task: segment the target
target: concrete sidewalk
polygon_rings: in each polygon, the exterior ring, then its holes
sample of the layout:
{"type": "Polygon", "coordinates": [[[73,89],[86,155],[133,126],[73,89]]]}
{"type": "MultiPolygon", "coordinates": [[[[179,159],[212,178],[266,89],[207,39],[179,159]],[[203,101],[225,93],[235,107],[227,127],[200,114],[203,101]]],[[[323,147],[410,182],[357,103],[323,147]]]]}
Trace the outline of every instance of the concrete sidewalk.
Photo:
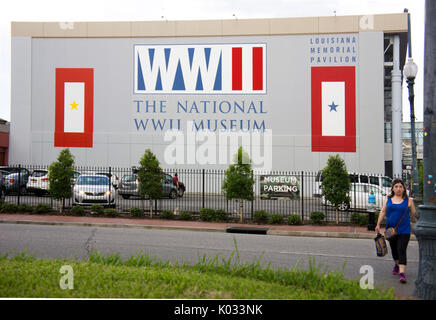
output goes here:
{"type": "MultiPolygon", "coordinates": [[[[195,221],[169,220],[157,218],[117,218],[99,217],[48,215],[14,214],[0,214],[0,223],[32,224],[53,225],[85,226],[102,227],[131,228],[158,229],[199,231],[216,232],[229,232],[231,227],[232,232],[252,233],[263,232],[268,235],[293,236],[322,237],[348,238],[367,239],[372,239],[376,236],[374,231],[368,231],[366,227],[325,225],[298,225],[294,226],[282,225],[262,225],[243,223],[222,223],[195,221]]],[[[411,234],[411,240],[416,240],[415,236],[411,234]]]]}

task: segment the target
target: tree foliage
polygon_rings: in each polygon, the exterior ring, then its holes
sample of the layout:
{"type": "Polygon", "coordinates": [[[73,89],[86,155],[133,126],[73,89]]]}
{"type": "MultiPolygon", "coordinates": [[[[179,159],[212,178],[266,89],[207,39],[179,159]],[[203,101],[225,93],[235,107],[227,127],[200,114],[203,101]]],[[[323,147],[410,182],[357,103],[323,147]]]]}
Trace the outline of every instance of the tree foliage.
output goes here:
{"type": "MultiPolygon", "coordinates": [[[[74,169],[74,156],[70,153],[69,149],[62,149],[56,161],[50,164],[48,171],[49,186],[48,190],[52,198],[59,200],[63,200],[72,196],[72,180],[74,169]]],[[[62,213],[63,204],[60,209],[62,213]]]]}
{"type": "Polygon", "coordinates": [[[148,195],[150,202],[150,216],[152,216],[152,200],[162,197],[162,170],[159,162],[156,156],[152,153],[150,149],[147,149],[142,157],[141,157],[138,170],[138,175],[139,185],[138,190],[141,197],[144,198],[148,195]]]}
{"type": "Polygon", "coordinates": [[[224,194],[228,200],[233,199],[238,199],[253,200],[253,190],[254,180],[252,172],[251,163],[247,153],[243,151],[242,147],[239,147],[237,154],[234,155],[234,164],[229,165],[229,166],[225,173],[225,178],[222,185],[222,189],[224,194]]]}
{"type": "Polygon", "coordinates": [[[222,189],[225,196],[227,200],[235,199],[239,199],[240,203],[240,209],[239,214],[242,219],[243,200],[253,200],[254,196],[253,191],[254,180],[252,171],[251,162],[247,153],[243,149],[242,147],[239,147],[238,152],[234,156],[234,164],[229,165],[229,166],[225,173],[225,177],[222,185],[222,189]]]}
{"type": "MultiPolygon", "coordinates": [[[[322,194],[325,198],[325,200],[329,202],[338,209],[338,205],[351,202],[348,196],[351,186],[349,175],[346,166],[345,161],[338,155],[335,156],[330,156],[328,160],[327,165],[322,172],[322,194]]],[[[336,218],[337,222],[338,222],[338,217],[336,218]]]]}

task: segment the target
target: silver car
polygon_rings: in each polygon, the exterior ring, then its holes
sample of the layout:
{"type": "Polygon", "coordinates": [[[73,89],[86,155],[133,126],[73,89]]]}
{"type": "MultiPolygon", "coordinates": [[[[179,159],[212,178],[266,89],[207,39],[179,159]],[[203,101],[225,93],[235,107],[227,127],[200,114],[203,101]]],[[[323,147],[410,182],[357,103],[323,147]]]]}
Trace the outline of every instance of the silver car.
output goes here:
{"type": "Polygon", "coordinates": [[[108,177],[104,175],[80,175],[77,180],[74,186],[73,191],[73,203],[76,205],[85,205],[100,204],[104,206],[115,207],[115,189],[111,184],[108,177]]]}
{"type": "MultiPolygon", "coordinates": [[[[132,173],[134,174],[129,174],[122,177],[118,192],[124,199],[128,199],[132,196],[138,197],[139,195],[138,188],[140,183],[138,177],[136,173],[132,173]]],[[[178,195],[178,191],[176,186],[173,180],[172,176],[163,173],[162,176],[163,177],[162,182],[162,195],[171,199],[175,199],[178,195]]],[[[183,184],[183,193],[185,188],[183,184]]],[[[184,195],[181,193],[180,197],[184,195]]]]}

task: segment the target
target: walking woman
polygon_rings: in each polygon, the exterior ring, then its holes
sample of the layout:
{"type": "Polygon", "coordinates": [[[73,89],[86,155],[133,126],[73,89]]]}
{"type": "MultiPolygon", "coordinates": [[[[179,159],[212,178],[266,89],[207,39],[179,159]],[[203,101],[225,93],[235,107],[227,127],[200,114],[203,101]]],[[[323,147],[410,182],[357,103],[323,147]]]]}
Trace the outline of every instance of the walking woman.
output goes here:
{"type": "Polygon", "coordinates": [[[407,262],[407,257],[406,253],[409,240],[410,240],[411,229],[410,220],[415,221],[415,217],[416,211],[413,199],[409,198],[403,181],[399,179],[394,179],[392,185],[391,192],[384,201],[382,209],[380,213],[376,227],[376,232],[380,234],[380,225],[386,215],[386,229],[390,227],[396,227],[398,223],[397,232],[395,238],[389,241],[393,259],[395,263],[392,273],[394,275],[399,275],[399,280],[402,284],[407,282],[405,274],[407,262]]]}

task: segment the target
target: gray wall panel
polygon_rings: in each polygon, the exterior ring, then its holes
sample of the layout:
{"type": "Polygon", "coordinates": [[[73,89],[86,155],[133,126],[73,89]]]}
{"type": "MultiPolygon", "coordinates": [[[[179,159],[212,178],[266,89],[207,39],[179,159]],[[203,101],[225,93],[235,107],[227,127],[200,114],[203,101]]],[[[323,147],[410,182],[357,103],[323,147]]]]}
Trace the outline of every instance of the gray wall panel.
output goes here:
{"type": "MultiPolygon", "coordinates": [[[[55,102],[55,68],[94,68],[94,122],[93,148],[70,148],[78,165],[130,166],[137,165],[146,148],[151,148],[157,155],[163,167],[167,167],[163,155],[169,143],[164,141],[164,130],[137,131],[134,120],[158,120],[180,119],[184,136],[184,144],[188,144],[186,126],[188,120],[214,119],[228,119],[265,121],[266,128],[272,130],[273,138],[272,158],[274,170],[306,170],[315,171],[325,166],[328,156],[335,153],[311,152],[311,66],[332,66],[356,65],[356,153],[339,153],[345,160],[350,171],[384,172],[383,115],[383,32],[367,32],[353,34],[356,38],[357,62],[327,63],[318,64],[310,60],[314,41],[325,41],[331,37],[348,37],[343,35],[248,36],[244,37],[138,38],[25,38],[13,37],[13,77],[12,90],[13,98],[10,161],[48,164],[55,160],[61,148],[54,148],[55,102]],[[134,46],[141,44],[153,45],[166,44],[222,44],[266,43],[266,94],[195,95],[191,94],[133,94],[134,70],[134,46]],[[177,113],[177,103],[186,101],[190,104],[205,100],[254,102],[257,108],[262,101],[265,114],[215,114],[177,113]],[[145,113],[143,108],[138,114],[135,100],[164,101],[167,113],[145,113]],[[27,87],[18,84],[27,81],[27,87]],[[30,61],[32,61],[30,78],[30,61]]],[[[188,148],[185,148],[185,164],[170,167],[198,168],[198,165],[187,163],[188,148]]],[[[348,54],[325,54],[325,58],[343,57],[348,54]]],[[[206,168],[226,168],[227,164],[218,164],[206,168]]]]}

